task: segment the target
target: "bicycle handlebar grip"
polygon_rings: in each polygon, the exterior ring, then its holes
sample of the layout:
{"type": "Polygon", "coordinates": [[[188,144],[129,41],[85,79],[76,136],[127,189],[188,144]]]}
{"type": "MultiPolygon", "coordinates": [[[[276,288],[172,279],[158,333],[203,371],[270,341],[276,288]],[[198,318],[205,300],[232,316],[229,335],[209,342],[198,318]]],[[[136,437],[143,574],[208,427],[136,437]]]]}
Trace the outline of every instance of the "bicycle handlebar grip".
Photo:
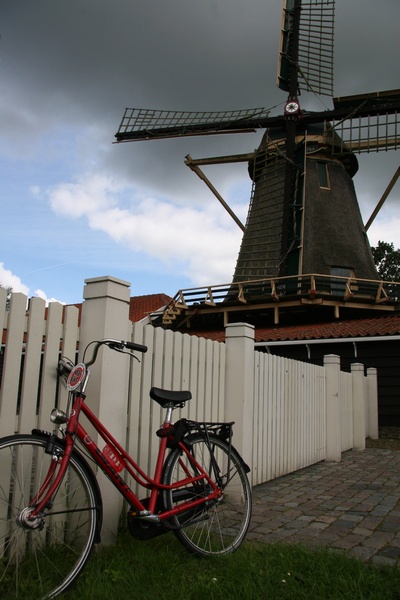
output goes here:
{"type": "Polygon", "coordinates": [[[147,346],[131,342],[125,342],[125,345],[128,349],[144,353],[146,353],[148,349],[147,346]]]}

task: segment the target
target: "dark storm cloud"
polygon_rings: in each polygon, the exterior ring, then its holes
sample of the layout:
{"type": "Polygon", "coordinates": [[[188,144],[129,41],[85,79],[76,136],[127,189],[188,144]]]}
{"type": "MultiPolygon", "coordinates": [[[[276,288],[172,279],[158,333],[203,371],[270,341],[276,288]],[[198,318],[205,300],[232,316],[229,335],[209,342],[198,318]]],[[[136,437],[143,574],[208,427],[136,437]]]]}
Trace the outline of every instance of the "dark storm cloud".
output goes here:
{"type": "MultiPolygon", "coordinates": [[[[286,97],[275,86],[278,47],[282,5],[280,0],[120,0],[112,3],[108,0],[3,0],[0,9],[1,40],[0,45],[1,134],[3,151],[19,156],[34,152],[35,145],[44,134],[54,135],[62,128],[71,127],[89,137],[87,152],[105,171],[182,200],[198,186],[192,182],[194,177],[183,165],[183,158],[188,152],[195,156],[251,151],[257,144],[257,136],[177,140],[117,146],[110,145],[125,106],[132,106],[188,110],[218,110],[282,104],[286,97]]],[[[341,95],[399,87],[398,30],[400,7],[398,0],[336,0],[335,93],[341,95]]],[[[394,171],[395,158],[391,156],[380,168],[383,181],[394,171]]],[[[368,184],[371,171],[368,167],[361,185],[380,188],[375,175],[368,184]]],[[[220,170],[218,180],[221,185],[232,170],[220,170]]],[[[309,103],[318,102],[311,96],[309,103]]]]}

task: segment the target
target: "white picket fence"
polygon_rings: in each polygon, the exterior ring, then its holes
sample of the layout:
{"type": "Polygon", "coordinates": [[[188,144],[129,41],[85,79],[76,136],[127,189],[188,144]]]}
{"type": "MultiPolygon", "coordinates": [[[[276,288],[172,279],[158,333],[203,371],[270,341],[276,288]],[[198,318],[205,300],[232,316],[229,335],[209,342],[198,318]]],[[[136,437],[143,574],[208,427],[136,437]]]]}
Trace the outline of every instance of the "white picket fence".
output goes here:
{"type": "Polygon", "coordinates": [[[256,391],[255,395],[256,409],[253,416],[254,443],[253,448],[253,479],[260,483],[297,470],[324,459],[326,455],[326,415],[325,368],[280,357],[256,352],[256,391]]]}
{"type": "MultiPolygon", "coordinates": [[[[132,324],[129,320],[129,283],[107,277],[86,281],[80,329],[78,329],[78,308],[53,303],[46,309],[44,301],[38,298],[28,300],[23,294],[13,293],[9,313],[5,309],[5,291],[0,288],[0,329],[3,333],[0,360],[0,436],[18,432],[28,432],[34,428],[50,429],[49,413],[54,406],[65,407],[67,396],[65,387],[56,377],[56,367],[60,354],[75,359],[79,343],[80,351],[91,340],[106,337],[135,340],[148,346],[148,352],[137,362],[105,349],[91,369],[92,375],[87,392],[90,406],[118,439],[123,441],[145,471],[153,473],[158,439],[155,434],[162,421],[161,409],[148,398],[150,386],[191,390],[193,398],[181,412],[182,416],[199,421],[234,421],[234,444],[251,468],[251,482],[255,485],[325,459],[340,460],[341,451],[355,447],[362,450],[366,435],[377,436],[377,416],[376,371],[372,368],[365,378],[362,366],[357,365],[354,373],[342,373],[334,356],[323,368],[254,351],[254,330],[250,325],[238,324],[227,326],[225,344],[194,336],[157,329],[142,323],[132,324]]],[[[105,523],[111,520],[110,531],[116,531],[120,507],[118,494],[110,488],[110,484],[100,480],[101,485],[107,485],[105,523]]]]}
{"type": "Polygon", "coordinates": [[[159,405],[149,399],[149,390],[153,386],[169,389],[192,391],[192,398],[185,407],[173,413],[175,420],[182,417],[193,420],[219,422],[224,421],[225,395],[225,344],[185,334],[179,334],[135,323],[133,327],[133,341],[146,345],[149,351],[140,358],[140,363],[133,360],[129,392],[128,437],[128,447],[131,455],[138,458],[138,462],[147,473],[154,473],[159,441],[154,432],[160,428],[164,412],[159,405]]]}

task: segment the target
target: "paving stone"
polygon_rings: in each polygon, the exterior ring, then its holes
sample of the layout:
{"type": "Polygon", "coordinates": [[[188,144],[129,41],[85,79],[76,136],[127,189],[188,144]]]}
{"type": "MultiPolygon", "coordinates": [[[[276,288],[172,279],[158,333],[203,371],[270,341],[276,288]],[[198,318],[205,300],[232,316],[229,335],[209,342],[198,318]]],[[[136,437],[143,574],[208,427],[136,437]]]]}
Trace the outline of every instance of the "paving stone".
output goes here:
{"type": "Polygon", "coordinates": [[[400,559],[400,547],[396,547],[391,545],[387,546],[380,550],[377,554],[378,556],[382,556],[393,559],[397,560],[400,559]]]}
{"type": "Polygon", "coordinates": [[[355,546],[357,546],[361,544],[364,539],[362,535],[359,535],[349,534],[337,540],[333,543],[333,546],[337,548],[349,549],[355,546]]]}
{"type": "Polygon", "coordinates": [[[379,555],[375,555],[371,557],[371,562],[376,565],[383,566],[396,566],[397,562],[395,559],[390,558],[379,555]]]}
{"type": "Polygon", "coordinates": [[[314,521],[308,525],[308,529],[316,530],[318,531],[322,531],[326,529],[330,525],[327,523],[314,521]]]}
{"type": "Polygon", "coordinates": [[[360,560],[364,561],[368,561],[373,555],[374,557],[376,550],[374,550],[376,549],[366,545],[358,545],[349,549],[347,553],[348,556],[351,556],[360,560]]]}
{"type": "Polygon", "coordinates": [[[370,448],[361,453],[350,451],[343,453],[341,463],[322,462],[276,480],[257,486],[254,490],[254,514],[248,538],[269,543],[276,541],[291,543],[303,542],[315,546],[330,546],[336,550],[366,561],[371,561],[377,564],[400,564],[400,452],[370,448]]]}
{"type": "Polygon", "coordinates": [[[355,525],[354,521],[347,518],[345,519],[340,519],[336,520],[336,523],[335,523],[337,527],[341,527],[347,529],[353,529],[355,525]]]}
{"type": "Polygon", "coordinates": [[[391,532],[395,533],[399,531],[399,529],[400,525],[399,520],[393,520],[392,518],[388,518],[384,520],[383,520],[378,529],[381,531],[391,532]]]}
{"type": "Polygon", "coordinates": [[[330,524],[334,523],[337,519],[338,518],[327,515],[322,515],[318,517],[315,520],[319,522],[330,524]]]}
{"type": "Polygon", "coordinates": [[[363,527],[356,527],[353,529],[353,533],[357,535],[360,535],[367,538],[373,533],[371,530],[363,527]]]}

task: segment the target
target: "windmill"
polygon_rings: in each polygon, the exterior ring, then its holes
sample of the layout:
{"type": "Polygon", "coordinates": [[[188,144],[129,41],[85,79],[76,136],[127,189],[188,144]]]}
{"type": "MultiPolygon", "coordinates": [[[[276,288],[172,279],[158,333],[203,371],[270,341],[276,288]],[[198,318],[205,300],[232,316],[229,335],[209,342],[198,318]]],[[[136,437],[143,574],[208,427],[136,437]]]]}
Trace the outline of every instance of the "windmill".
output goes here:
{"type": "Polygon", "coordinates": [[[313,113],[299,104],[300,91],[311,91],[317,94],[333,96],[333,76],[334,0],[284,0],[278,66],[278,87],[288,95],[283,114],[272,116],[266,108],[221,112],[191,112],[126,109],[116,136],[118,142],[265,130],[261,144],[255,154],[194,160],[189,155],[185,163],[207,182],[200,169],[201,165],[248,160],[253,186],[246,226],[242,225],[231,211],[232,215],[244,231],[232,284],[281,277],[301,277],[306,274],[313,274],[371,280],[378,280],[366,232],[400,173],[399,168],[365,228],[363,224],[352,180],[358,169],[357,153],[396,149],[400,143],[399,124],[400,90],[383,91],[333,99],[333,108],[313,113]]]}

